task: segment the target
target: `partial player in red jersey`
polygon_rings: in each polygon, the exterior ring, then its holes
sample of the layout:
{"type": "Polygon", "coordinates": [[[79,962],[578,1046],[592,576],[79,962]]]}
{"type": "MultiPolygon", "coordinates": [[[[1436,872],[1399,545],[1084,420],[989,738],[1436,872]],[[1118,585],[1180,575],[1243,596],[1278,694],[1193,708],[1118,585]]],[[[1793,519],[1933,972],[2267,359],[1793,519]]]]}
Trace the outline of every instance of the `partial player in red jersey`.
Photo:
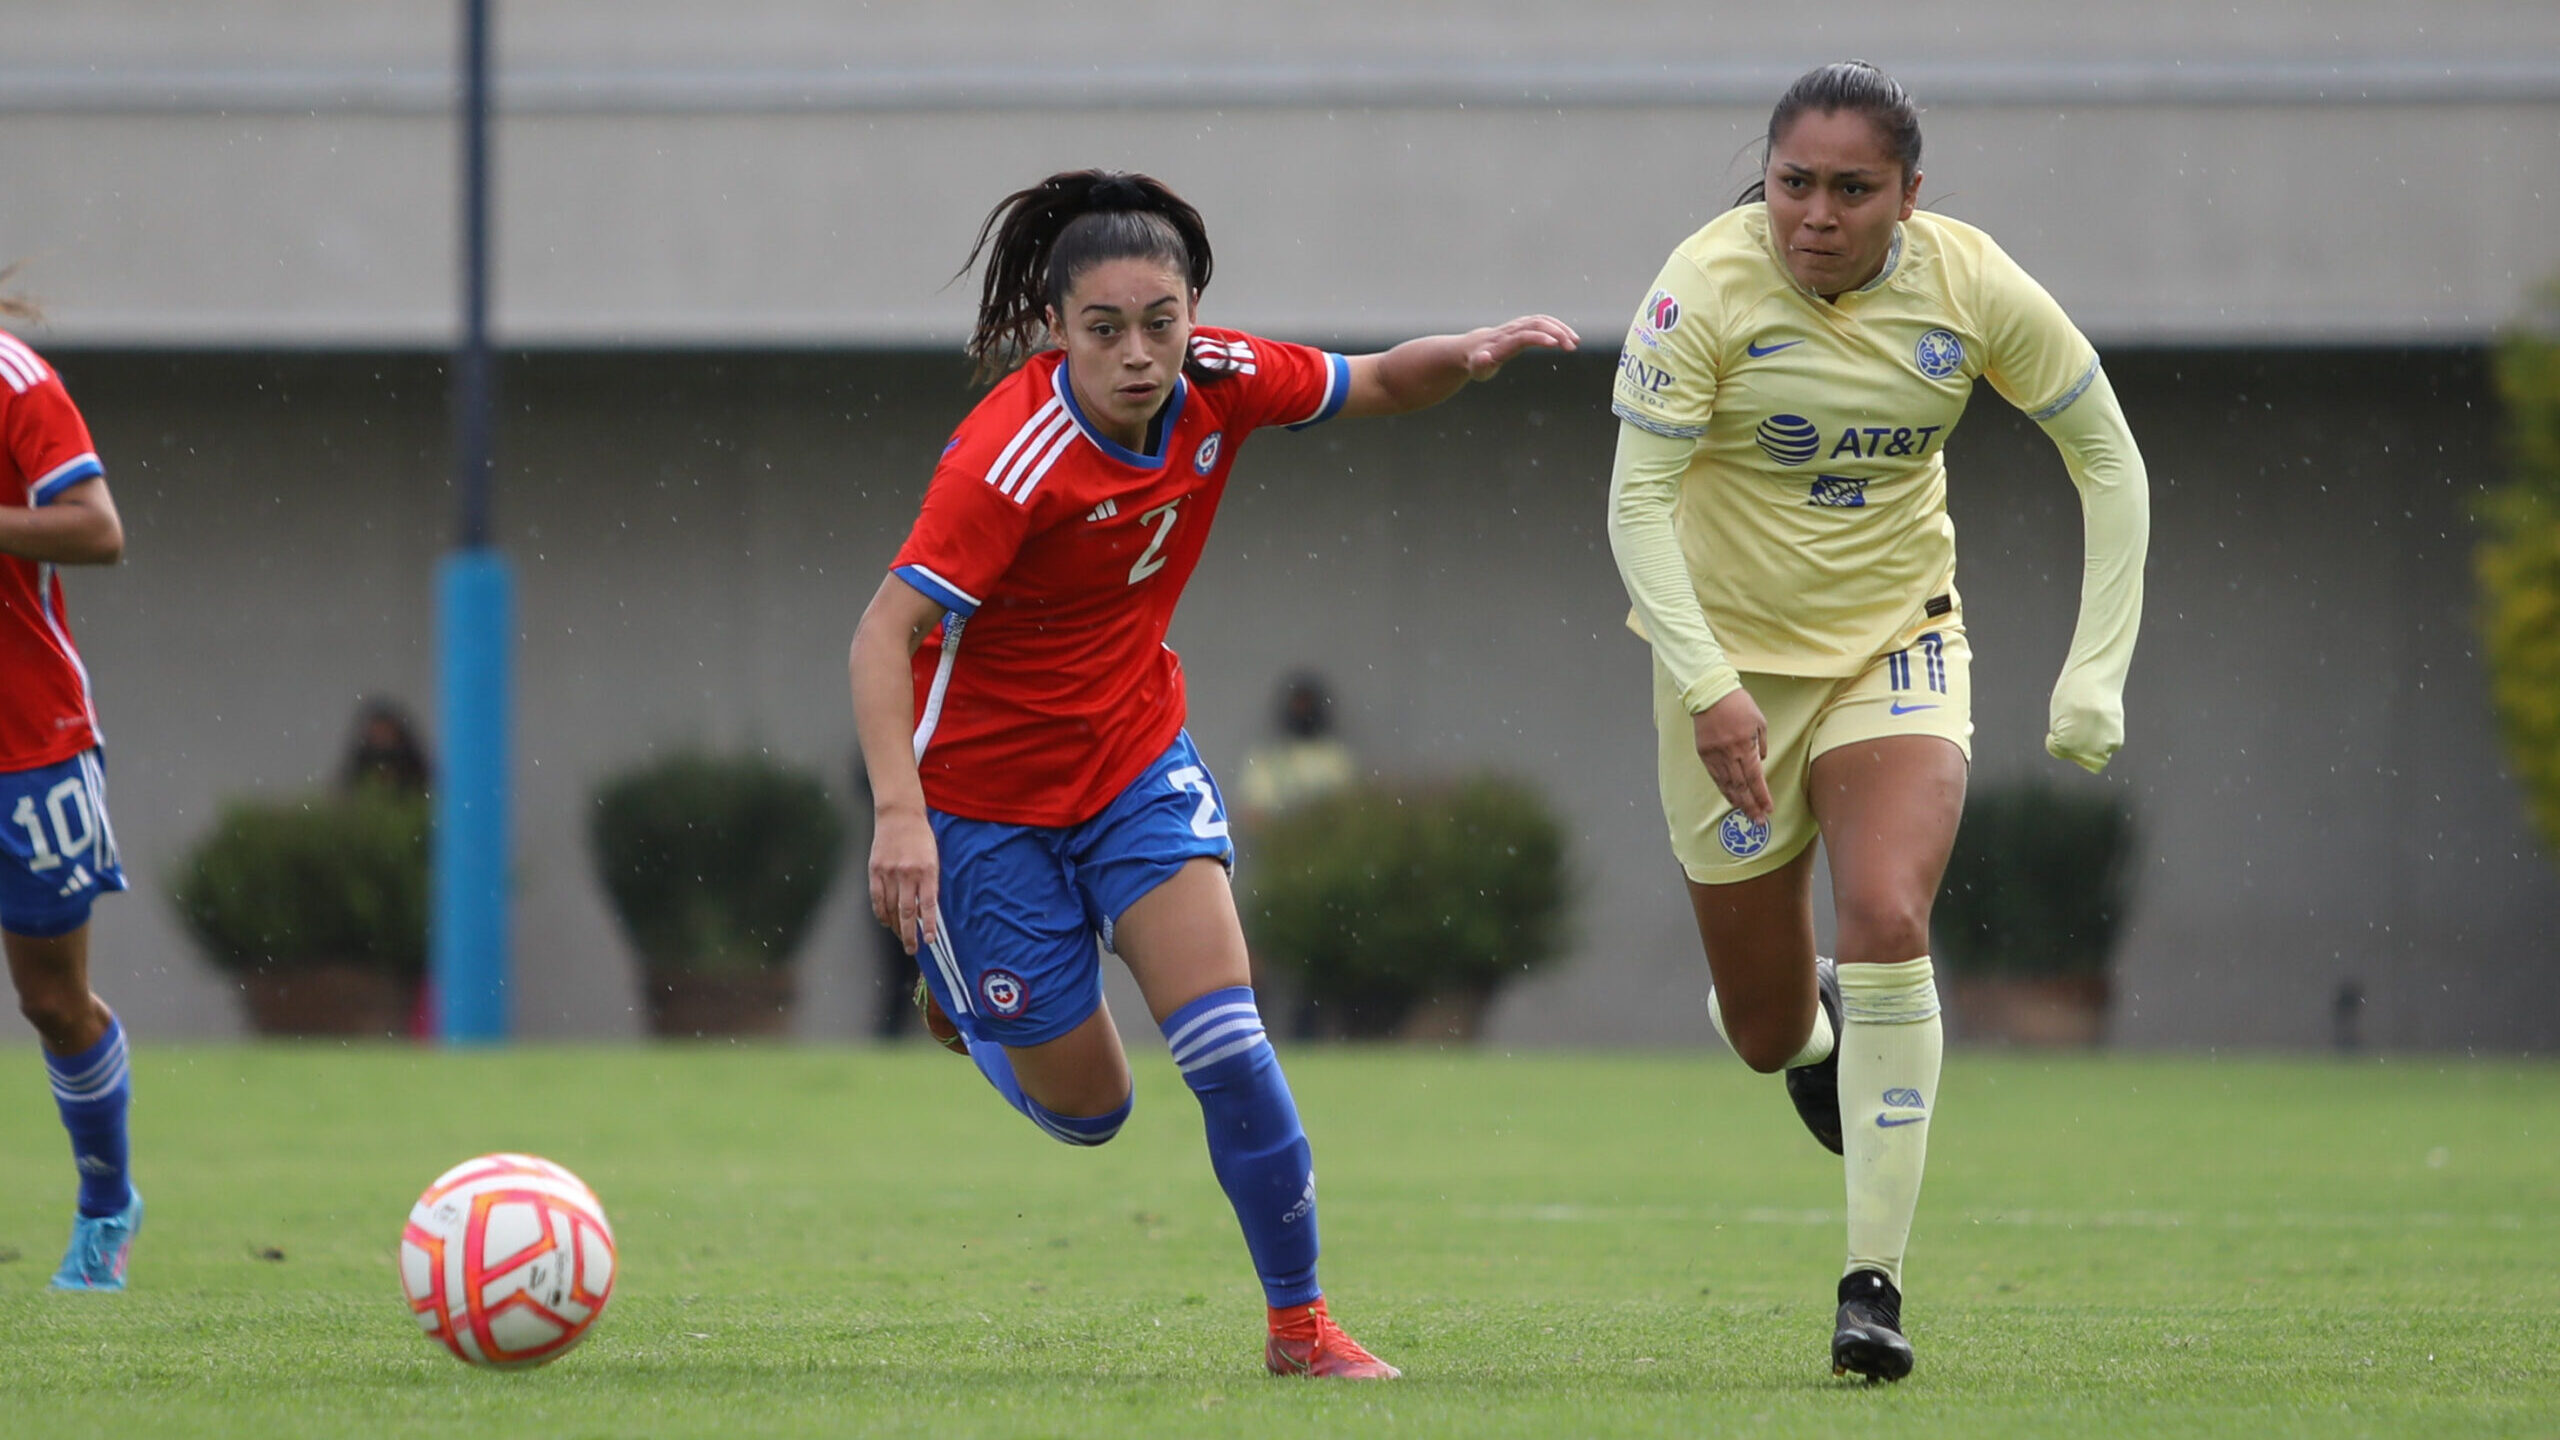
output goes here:
{"type": "MultiPolygon", "coordinates": [[[[144,1210],[127,1172],[128,1061],[123,1028],[88,985],[88,921],[95,896],[125,888],[105,804],[103,758],[88,677],[69,628],[58,566],[115,564],[124,550],[121,524],[83,418],[48,363],[17,337],[0,331],[0,937],[20,1007],[39,1033],[57,1104],[72,1143],[80,1190],[71,1242],[52,1284],[63,1289],[122,1290],[127,1257],[144,1210]]],[[[0,299],[0,312],[26,319],[33,313],[20,302],[0,299]]]]}
{"type": "Polygon", "coordinates": [[[1204,1113],[1211,1163],[1233,1205],[1267,1297],[1266,1366],[1277,1373],[1389,1379],[1399,1373],[1355,1344],[1328,1316],[1317,1278],[1316,1205],[1310,1148],[1259,1015],[1226,869],[1233,859],[1222,797],[1186,733],[1182,664],[1163,641],[1245,437],[1258,428],[1408,412],[1439,403],[1530,348],[1573,350],[1574,332],[1544,315],[1352,358],[1197,324],[1196,307],[1211,275],[1211,250],[1198,212],[1146,175],[1079,170],[1011,195],[990,215],[969,260],[987,257],[972,355],[999,381],[956,430],[931,481],[919,519],[859,624],[849,659],[855,715],[878,814],[869,872],[874,913],[924,959],[928,1019],[1033,1124],[1065,1144],[1100,1145],[1131,1111],[1131,1072],[1100,991],[1097,943],[1124,959],[1204,1113]]]}

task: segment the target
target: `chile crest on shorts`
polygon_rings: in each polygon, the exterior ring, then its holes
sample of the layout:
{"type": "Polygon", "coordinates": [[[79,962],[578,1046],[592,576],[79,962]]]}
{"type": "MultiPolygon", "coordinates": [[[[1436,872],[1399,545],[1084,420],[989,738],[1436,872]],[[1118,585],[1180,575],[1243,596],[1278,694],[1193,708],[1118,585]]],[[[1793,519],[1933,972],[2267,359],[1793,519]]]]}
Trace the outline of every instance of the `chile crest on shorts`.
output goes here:
{"type": "Polygon", "coordinates": [[[981,998],[989,1011],[1001,1017],[1010,1018],[1021,1014],[1029,999],[1027,987],[1019,976],[1003,969],[990,969],[981,976],[978,986],[981,998]]]}

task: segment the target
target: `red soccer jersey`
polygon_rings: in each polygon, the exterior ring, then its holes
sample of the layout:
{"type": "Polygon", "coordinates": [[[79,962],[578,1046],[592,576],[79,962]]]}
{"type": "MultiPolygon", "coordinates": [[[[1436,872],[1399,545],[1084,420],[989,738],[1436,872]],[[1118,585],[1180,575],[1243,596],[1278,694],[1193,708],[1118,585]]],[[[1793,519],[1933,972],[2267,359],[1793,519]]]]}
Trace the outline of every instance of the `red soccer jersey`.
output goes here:
{"type": "Polygon", "coordinates": [[[914,658],[917,758],[928,803],[947,814],[1019,824],[1063,827],[1095,816],[1175,739],[1187,715],[1181,662],[1164,642],[1177,602],[1198,561],[1242,439],[1259,426],[1306,427],[1335,415],[1345,401],[1350,372],[1343,356],[1227,330],[1195,330],[1191,357],[1213,380],[1180,379],[1154,427],[1152,453],[1135,453],[1098,433],[1079,412],[1058,351],[1037,354],[975,406],[944,450],[916,524],[894,562],[895,573],[951,612],[914,658]]]}
{"type": "MultiPolygon", "coordinates": [[[[76,650],[64,610],[62,590],[54,565],[0,554],[0,772],[31,769],[65,760],[98,743],[87,673],[76,650]]],[[[17,338],[0,331],[0,483],[0,507],[29,508],[45,506],[74,485],[103,474],[85,423],[47,362],[17,338]]]]}

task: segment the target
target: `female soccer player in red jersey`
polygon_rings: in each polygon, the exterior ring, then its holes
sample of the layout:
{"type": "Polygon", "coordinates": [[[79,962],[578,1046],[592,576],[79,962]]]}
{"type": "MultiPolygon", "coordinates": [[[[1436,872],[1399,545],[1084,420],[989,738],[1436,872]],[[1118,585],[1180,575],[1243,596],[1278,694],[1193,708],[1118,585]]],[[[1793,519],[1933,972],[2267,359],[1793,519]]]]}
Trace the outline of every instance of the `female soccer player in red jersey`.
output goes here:
{"type": "Polygon", "coordinates": [[[1712,975],[1710,1017],[1755,1070],[1780,1070],[1807,1126],[1845,1162],[1848,1248],[1831,1347],[1835,1371],[1898,1381],[1914,1364],[1901,1316],[1902,1261],[1917,1202],[1942,1053],[1928,921],[1963,807],[1971,731],[1968,647],[1946,500],[1943,442],[1984,378],[2054,439],[2082,498],[2087,538],[2078,628],[2051,700],[2048,750],[2096,772],[2123,741],[2123,687],[2138,630],[2148,513],[2144,465],[2094,350],[2044,290],[1978,229],[1917,210],[1921,138],[1916,106],[1876,67],[1854,62],[1817,68],[1794,83],[1773,110],[1763,184],[1675,250],[1642,305],[1622,351],[1613,407],[1622,420],[1611,492],[1612,548],[1653,654],[1661,797],[1712,975]],[[1816,960],[1810,890],[1815,838],[1829,857],[1840,964],[1816,960]]]}
{"type": "MultiPolygon", "coordinates": [[[[72,1141],[80,1189],[71,1242],[52,1284],[68,1290],[122,1290],[130,1247],[143,1217],[143,1202],[128,1180],[126,1116],[130,1089],[125,1035],[116,1017],[89,988],[87,926],[94,897],[126,888],[105,806],[102,752],[88,678],[68,628],[57,566],[115,564],[124,549],[120,521],[84,421],[49,365],[20,339],[0,331],[0,937],[21,1009],[38,1031],[58,1108],[72,1141]]],[[[0,300],[0,311],[23,317],[31,313],[19,302],[0,300]]]]}
{"type": "Polygon", "coordinates": [[[1131,1111],[1131,1074],[1101,995],[1096,941],[1125,960],[1204,1114],[1211,1163],[1235,1210],[1267,1297],[1266,1365],[1276,1373],[1387,1379],[1399,1373],[1358,1346],[1329,1319],[1317,1280],[1315,1187],[1308,1143],[1259,1015],[1225,867],[1233,859],[1222,796],[1186,734],[1183,669],[1163,640],[1245,437],[1259,427],[1408,412],[1438,403],[1530,348],[1573,349],[1574,332],[1544,315],[1352,358],[1196,324],[1196,305],[1211,276],[1211,249],[1198,213],[1146,175],[1079,170],[1010,195],[988,218],[970,260],[987,257],[972,355],[999,381],[953,434],[929,486],[920,517],[858,625],[850,658],[854,712],[878,814],[869,872],[874,913],[925,960],[929,1020],[964,1046],[991,1084],[1041,1130],[1070,1145],[1107,1142],[1131,1111]]]}

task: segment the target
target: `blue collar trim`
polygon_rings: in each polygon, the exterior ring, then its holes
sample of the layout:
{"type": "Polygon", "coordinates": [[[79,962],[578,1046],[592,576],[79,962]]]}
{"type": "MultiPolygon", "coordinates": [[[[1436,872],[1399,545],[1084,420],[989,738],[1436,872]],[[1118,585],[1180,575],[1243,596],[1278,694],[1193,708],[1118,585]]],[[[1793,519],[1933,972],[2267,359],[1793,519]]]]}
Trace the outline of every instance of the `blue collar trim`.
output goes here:
{"type": "Polygon", "coordinates": [[[1143,470],[1155,470],[1163,467],[1188,394],[1188,379],[1178,374],[1171,397],[1149,427],[1156,438],[1159,452],[1151,455],[1132,450],[1107,437],[1092,424],[1081,410],[1068,377],[1066,361],[1062,358],[1053,376],[1054,389],[1085,438],[1107,456],[1126,465],[1143,470]]]}

